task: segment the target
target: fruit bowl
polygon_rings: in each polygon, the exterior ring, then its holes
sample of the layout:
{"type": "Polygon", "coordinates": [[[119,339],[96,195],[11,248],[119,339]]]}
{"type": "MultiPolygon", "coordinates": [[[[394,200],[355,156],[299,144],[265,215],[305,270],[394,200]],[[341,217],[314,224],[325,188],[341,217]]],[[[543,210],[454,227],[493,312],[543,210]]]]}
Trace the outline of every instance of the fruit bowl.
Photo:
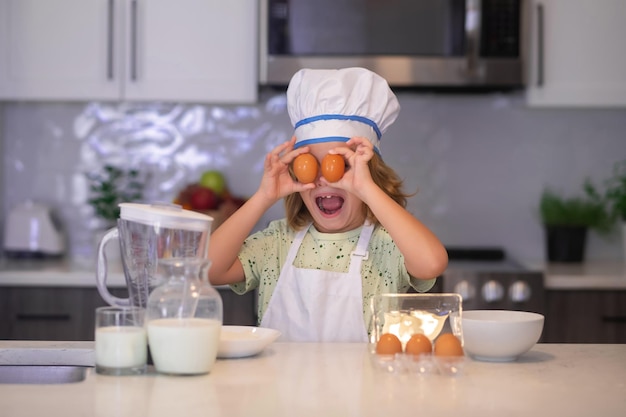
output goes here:
{"type": "Polygon", "coordinates": [[[192,208],[191,210],[205,214],[209,215],[214,219],[212,223],[212,231],[218,227],[236,211],[241,205],[235,202],[229,200],[225,200],[216,210],[197,210],[192,208]]]}
{"type": "Polygon", "coordinates": [[[173,202],[183,207],[184,209],[196,211],[211,216],[214,220],[212,224],[212,231],[218,227],[240,207],[245,203],[245,199],[240,197],[234,196],[229,190],[222,174],[217,171],[211,170],[203,173],[198,182],[188,184],[178,193],[173,202]]]}

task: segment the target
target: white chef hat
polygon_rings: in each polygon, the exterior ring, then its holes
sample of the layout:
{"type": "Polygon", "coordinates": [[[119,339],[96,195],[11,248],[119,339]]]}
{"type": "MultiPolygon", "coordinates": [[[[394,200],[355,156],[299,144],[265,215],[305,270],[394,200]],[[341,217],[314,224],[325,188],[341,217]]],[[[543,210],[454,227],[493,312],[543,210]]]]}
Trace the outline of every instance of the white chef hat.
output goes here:
{"type": "Polygon", "coordinates": [[[291,122],[295,129],[296,148],[316,143],[327,142],[346,142],[352,137],[365,137],[371,141],[378,154],[381,136],[396,119],[400,109],[398,101],[384,78],[365,68],[351,68],[324,70],[302,69],[293,76],[287,90],[287,106],[291,122]]]}

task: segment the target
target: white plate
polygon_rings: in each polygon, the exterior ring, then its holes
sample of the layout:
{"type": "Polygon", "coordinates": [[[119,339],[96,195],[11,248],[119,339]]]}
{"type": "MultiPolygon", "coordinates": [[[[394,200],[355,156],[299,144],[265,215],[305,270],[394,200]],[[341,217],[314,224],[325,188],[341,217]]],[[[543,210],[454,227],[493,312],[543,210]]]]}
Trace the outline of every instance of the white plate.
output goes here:
{"type": "Polygon", "coordinates": [[[266,347],[277,339],[281,334],[278,330],[251,326],[222,326],[218,351],[218,358],[240,358],[255,355],[263,351],[266,347]]]}

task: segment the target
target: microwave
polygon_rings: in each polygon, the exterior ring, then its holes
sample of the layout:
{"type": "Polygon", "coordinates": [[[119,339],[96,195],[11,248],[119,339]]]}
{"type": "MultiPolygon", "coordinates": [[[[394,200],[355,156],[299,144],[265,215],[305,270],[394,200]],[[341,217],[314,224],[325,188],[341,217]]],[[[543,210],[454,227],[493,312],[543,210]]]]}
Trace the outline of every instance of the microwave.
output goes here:
{"type": "Polygon", "coordinates": [[[303,68],[326,69],[352,67],[365,67],[384,77],[392,87],[475,87],[518,88],[524,85],[523,57],[524,13],[524,0],[260,0],[260,62],[259,77],[261,85],[286,86],[294,73],[303,68]]]}

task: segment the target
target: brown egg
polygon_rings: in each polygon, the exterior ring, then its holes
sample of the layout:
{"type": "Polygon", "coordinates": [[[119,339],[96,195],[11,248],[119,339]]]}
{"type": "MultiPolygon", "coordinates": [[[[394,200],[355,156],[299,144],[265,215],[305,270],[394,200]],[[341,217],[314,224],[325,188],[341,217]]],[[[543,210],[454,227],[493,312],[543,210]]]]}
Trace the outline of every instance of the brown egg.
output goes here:
{"type": "Polygon", "coordinates": [[[299,182],[305,184],[314,182],[316,180],[318,173],[318,162],[316,158],[309,153],[305,153],[297,156],[293,162],[292,167],[295,175],[299,182]]]}
{"type": "Polygon", "coordinates": [[[387,333],[381,335],[377,343],[376,348],[376,353],[383,355],[392,355],[402,352],[402,345],[398,337],[393,334],[387,333]]]}
{"type": "Polygon", "coordinates": [[[405,348],[405,353],[414,355],[427,354],[432,354],[432,344],[429,338],[422,334],[413,334],[407,342],[405,348]]]}
{"type": "Polygon", "coordinates": [[[435,356],[463,356],[464,352],[460,340],[456,336],[451,333],[446,333],[441,335],[436,339],[434,347],[435,356]]]}
{"type": "Polygon", "coordinates": [[[321,170],[322,174],[327,181],[331,182],[336,182],[340,180],[343,176],[345,171],[345,162],[344,158],[340,155],[334,154],[326,154],[322,160],[321,166],[321,170]]]}

